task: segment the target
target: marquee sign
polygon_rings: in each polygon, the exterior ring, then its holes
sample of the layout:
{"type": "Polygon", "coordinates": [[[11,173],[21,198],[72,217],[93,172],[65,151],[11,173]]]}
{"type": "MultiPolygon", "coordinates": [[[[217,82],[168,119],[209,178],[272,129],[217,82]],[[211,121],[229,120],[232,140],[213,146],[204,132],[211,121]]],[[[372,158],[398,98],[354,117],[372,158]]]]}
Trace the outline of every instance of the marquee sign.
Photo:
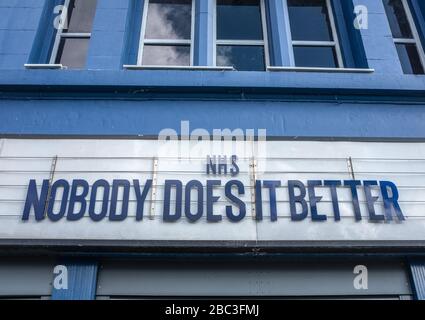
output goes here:
{"type": "Polygon", "coordinates": [[[153,140],[47,140],[3,139],[0,144],[0,240],[26,239],[47,240],[119,240],[262,241],[401,241],[407,240],[425,241],[425,143],[323,142],[269,141],[261,151],[255,145],[242,152],[233,146],[228,149],[214,150],[198,147],[206,142],[193,142],[189,149],[197,148],[195,153],[183,153],[178,142],[161,142],[153,140]]]}
{"type": "MultiPolygon", "coordinates": [[[[96,180],[92,186],[85,179],[75,179],[70,182],[62,178],[52,183],[46,179],[42,182],[41,191],[39,195],[36,179],[30,181],[21,220],[28,221],[33,210],[35,220],[40,221],[47,218],[54,222],[63,219],[70,221],[79,221],[87,215],[94,223],[106,219],[113,221],[123,221],[129,217],[130,191],[136,200],[136,212],[131,213],[134,221],[141,221],[144,217],[144,209],[148,194],[152,191],[152,179],[141,181],[137,179],[130,180],[114,179],[111,184],[105,179],[96,180]],[[96,211],[96,202],[101,192],[100,209],[96,211]],[[59,210],[53,209],[59,201],[59,210]],[[75,209],[78,203],[79,209],[75,209]]],[[[182,180],[177,179],[164,181],[162,221],[167,222],[176,222],[183,218],[194,223],[203,218],[208,222],[219,222],[223,220],[223,215],[215,212],[214,205],[222,198],[229,203],[225,207],[225,217],[232,222],[238,222],[245,218],[247,213],[247,204],[240,197],[246,194],[246,185],[235,177],[239,174],[238,157],[234,154],[229,165],[226,156],[206,157],[206,175],[214,177],[204,182],[194,179],[187,182],[184,187],[182,180]],[[218,177],[228,175],[232,176],[231,180],[224,182],[218,177]],[[225,190],[220,196],[215,189],[221,187],[225,190]]],[[[399,221],[405,220],[398,201],[399,193],[395,183],[388,181],[364,180],[308,180],[306,185],[300,180],[288,180],[287,185],[290,221],[300,221],[306,219],[311,212],[311,221],[326,221],[331,214],[336,222],[341,220],[338,196],[338,188],[348,187],[351,193],[355,220],[359,222],[363,218],[359,201],[359,188],[363,188],[367,206],[367,219],[374,221],[392,221],[394,213],[399,221]],[[323,197],[315,195],[318,187],[327,187],[331,195],[333,212],[328,214],[318,212],[318,205],[323,197]],[[373,188],[378,188],[384,205],[384,214],[377,214],[374,208],[379,196],[372,196],[373,188]],[[302,208],[297,211],[297,204],[302,208]]],[[[255,210],[255,219],[259,221],[263,220],[263,188],[268,190],[268,198],[264,200],[268,202],[270,214],[269,220],[275,223],[278,219],[276,189],[282,187],[283,180],[254,180],[253,195],[255,210]]]]}

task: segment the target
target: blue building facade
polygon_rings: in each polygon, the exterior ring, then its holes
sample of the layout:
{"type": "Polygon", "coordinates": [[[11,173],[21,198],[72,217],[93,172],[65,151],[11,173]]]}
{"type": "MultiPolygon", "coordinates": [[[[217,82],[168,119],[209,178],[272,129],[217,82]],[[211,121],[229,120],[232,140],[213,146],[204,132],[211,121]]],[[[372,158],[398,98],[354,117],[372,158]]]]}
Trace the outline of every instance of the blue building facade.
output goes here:
{"type": "MultiPolygon", "coordinates": [[[[51,54],[58,31],[52,26],[59,13],[53,9],[64,2],[60,0],[0,0],[0,133],[3,139],[155,139],[164,128],[170,128],[181,134],[181,121],[189,121],[191,129],[202,128],[211,133],[217,128],[266,130],[269,141],[325,141],[417,143],[425,142],[425,76],[421,74],[407,74],[403,68],[383,1],[371,0],[330,1],[337,35],[342,65],[331,67],[298,66],[288,34],[288,10],[286,0],[266,0],[262,11],[267,31],[259,45],[266,43],[266,65],[262,71],[234,70],[219,66],[216,58],[217,32],[215,26],[216,4],[215,0],[193,0],[193,6],[190,66],[179,68],[172,66],[143,66],[138,56],[147,0],[97,0],[89,39],[85,65],[79,68],[61,68],[60,63],[51,62],[51,54]],[[369,26],[354,28],[357,17],[355,11],[359,6],[369,26]]],[[[94,298],[97,284],[97,267],[102,259],[128,258],[137,253],[145,260],[154,255],[156,259],[167,259],[157,253],[143,252],[143,247],[133,250],[131,245],[123,253],[93,246],[86,250],[77,243],[44,247],[30,244],[28,240],[18,244],[4,241],[2,254],[7,256],[9,247],[18,248],[28,260],[40,251],[69,266],[71,291],[52,290],[51,298],[94,298]]],[[[372,259],[373,263],[393,259],[404,262],[412,297],[423,298],[423,276],[425,253],[422,243],[405,250],[334,250],[330,248],[321,254],[313,249],[288,252],[274,248],[270,254],[285,259],[326,259],[341,261],[346,255],[351,259],[372,259]]],[[[409,0],[408,4],[417,32],[417,47],[425,46],[425,6],[421,0],[409,0]]],[[[224,259],[220,249],[215,248],[210,251],[203,249],[213,264],[224,259]]],[[[172,247],[166,258],[180,256],[172,247]]],[[[202,253],[195,251],[182,254],[192,257],[202,253]]],[[[246,253],[238,249],[233,258],[246,253]]],[[[228,39],[220,45],[231,45],[228,39]]]]}

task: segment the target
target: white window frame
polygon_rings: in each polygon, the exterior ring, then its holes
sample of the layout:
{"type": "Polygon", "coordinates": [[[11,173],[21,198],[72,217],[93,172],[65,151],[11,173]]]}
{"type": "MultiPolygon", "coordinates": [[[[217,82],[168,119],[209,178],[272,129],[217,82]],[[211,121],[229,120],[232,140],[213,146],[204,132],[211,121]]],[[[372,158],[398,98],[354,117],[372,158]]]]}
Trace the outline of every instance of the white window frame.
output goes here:
{"type": "Polygon", "coordinates": [[[191,0],[191,32],[190,39],[145,39],[148,12],[148,8],[150,0],[144,0],[144,6],[142,16],[142,23],[140,35],[139,46],[137,61],[137,66],[142,67],[168,68],[177,67],[182,67],[180,66],[175,66],[163,65],[165,66],[157,65],[150,66],[148,65],[143,65],[143,53],[145,45],[185,45],[185,46],[189,45],[190,49],[190,65],[188,66],[193,66],[194,46],[194,40],[195,18],[195,0],[191,0]]]}
{"type": "Polygon", "coordinates": [[[62,32],[67,29],[69,7],[71,0],[65,0],[63,6],[67,9],[62,11],[61,16],[62,21],[65,21],[65,23],[61,24],[60,28],[57,31],[54,44],[52,50],[49,63],[53,65],[56,64],[56,61],[61,40],[64,39],[72,38],[85,39],[90,39],[91,37],[91,33],[70,33],[62,32]]]}
{"type": "Polygon", "coordinates": [[[416,26],[413,15],[408,2],[407,0],[400,0],[405,11],[406,15],[413,38],[393,38],[395,44],[414,44],[416,47],[420,60],[421,65],[425,72],[425,54],[419,34],[417,29],[416,26]]]}
{"type": "MultiPolygon", "coordinates": [[[[213,65],[217,67],[217,49],[219,45],[229,45],[257,46],[261,46],[264,48],[265,68],[266,72],[270,65],[268,35],[265,4],[264,0],[260,0],[261,20],[263,35],[263,40],[217,40],[217,0],[214,0],[214,25],[213,36],[214,42],[213,46],[214,50],[213,59],[213,65]]],[[[232,66],[225,66],[228,67],[234,67],[232,66]]]]}
{"type": "MultiPolygon", "coordinates": [[[[291,28],[289,26],[288,30],[293,52],[294,52],[294,47],[298,46],[319,47],[333,47],[335,51],[337,60],[337,66],[336,68],[340,69],[344,69],[344,61],[339,41],[337,29],[335,21],[334,12],[332,5],[331,0],[325,0],[328,13],[331,30],[333,41],[308,41],[292,40],[291,28]]],[[[287,0],[283,0],[286,7],[289,13],[289,8],[287,0]]],[[[294,59],[294,67],[295,65],[295,57],[294,59]]]]}

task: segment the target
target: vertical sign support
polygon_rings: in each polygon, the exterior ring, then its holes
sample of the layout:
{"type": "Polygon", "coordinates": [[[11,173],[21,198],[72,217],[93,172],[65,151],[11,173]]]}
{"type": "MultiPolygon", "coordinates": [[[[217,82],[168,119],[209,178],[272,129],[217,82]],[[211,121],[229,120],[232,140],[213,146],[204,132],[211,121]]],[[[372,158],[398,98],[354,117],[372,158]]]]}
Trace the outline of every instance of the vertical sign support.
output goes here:
{"type": "Polygon", "coordinates": [[[256,175],[257,167],[257,162],[254,156],[253,156],[250,161],[249,167],[250,169],[250,176],[251,196],[251,214],[253,219],[255,220],[256,218],[256,204],[255,206],[256,198],[256,193],[255,195],[256,190],[255,185],[257,177],[256,175]]]}
{"type": "Polygon", "coordinates": [[[57,155],[53,157],[51,167],[49,181],[49,187],[45,205],[44,215],[46,218],[49,205],[51,194],[51,190],[54,178],[56,168],[58,157],[57,155]]]}
{"type": "Polygon", "coordinates": [[[347,165],[350,176],[352,180],[356,180],[355,179],[354,169],[352,159],[350,156],[348,159],[347,157],[347,165]]]}
{"type": "Polygon", "coordinates": [[[1,155],[3,148],[5,139],[4,141],[4,139],[0,139],[0,155],[1,155]]]}
{"type": "Polygon", "coordinates": [[[152,186],[151,199],[150,214],[149,216],[152,221],[155,217],[155,204],[157,192],[157,186],[158,188],[157,180],[158,162],[158,158],[153,158],[152,175],[152,186]]]}

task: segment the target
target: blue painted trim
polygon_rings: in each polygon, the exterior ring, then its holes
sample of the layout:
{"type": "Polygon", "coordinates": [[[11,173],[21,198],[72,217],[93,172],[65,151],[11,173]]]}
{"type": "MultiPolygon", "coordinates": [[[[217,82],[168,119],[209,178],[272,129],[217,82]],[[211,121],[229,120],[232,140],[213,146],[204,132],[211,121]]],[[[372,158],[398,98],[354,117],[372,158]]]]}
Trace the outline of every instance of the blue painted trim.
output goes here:
{"type": "MultiPolygon", "coordinates": [[[[393,39],[389,23],[382,0],[343,0],[353,2],[353,6],[365,6],[368,10],[369,22],[368,28],[360,29],[361,38],[361,42],[365,50],[368,66],[375,69],[375,74],[384,74],[390,77],[393,76],[404,75],[393,39]]],[[[405,81],[410,81],[406,79],[405,81]]]]}
{"type": "Polygon", "coordinates": [[[416,300],[425,300],[425,259],[423,259],[415,260],[417,259],[409,261],[409,262],[411,281],[411,286],[416,300]]]}
{"type": "Polygon", "coordinates": [[[360,32],[354,28],[353,22],[355,18],[353,4],[351,0],[332,0],[331,2],[333,8],[336,26],[345,67],[348,68],[368,68],[367,61],[360,32]]]}
{"type": "Polygon", "coordinates": [[[420,37],[422,42],[422,45],[425,46],[425,1],[423,0],[410,0],[410,4],[411,10],[413,14],[418,31],[420,37]]]}
{"type": "Polygon", "coordinates": [[[214,43],[215,41],[214,36],[214,13],[215,11],[214,0],[195,0],[195,30],[194,41],[194,55],[193,64],[196,66],[214,66],[214,60],[215,50],[214,43]]]}
{"type": "Polygon", "coordinates": [[[43,10],[39,23],[35,39],[28,59],[28,63],[39,64],[48,63],[50,59],[51,51],[53,47],[55,39],[56,33],[56,29],[52,26],[54,26],[54,20],[56,17],[54,13],[54,8],[58,5],[62,5],[64,2],[64,0],[45,0],[45,4],[43,10]]]}
{"type": "Polygon", "coordinates": [[[136,65],[137,63],[139,46],[141,29],[143,12],[144,4],[144,0],[127,0],[129,1],[127,17],[127,22],[125,32],[124,48],[123,51],[121,65],[136,65]]]}
{"type": "Polygon", "coordinates": [[[270,56],[271,66],[295,66],[293,51],[291,42],[288,9],[286,2],[286,0],[270,0],[266,2],[266,12],[268,31],[268,39],[270,56]]]}
{"type": "Polygon", "coordinates": [[[212,133],[214,129],[227,128],[255,129],[266,129],[269,137],[359,138],[425,139],[425,119],[424,104],[402,103],[363,103],[336,101],[285,101],[249,100],[245,98],[238,101],[224,100],[208,100],[200,98],[176,100],[177,99],[116,100],[105,97],[101,99],[76,99],[71,97],[67,99],[24,99],[0,100],[0,134],[51,135],[72,135],[157,136],[164,128],[171,128],[181,133],[181,121],[190,121],[190,131],[198,128],[202,128],[212,133]]]}
{"type": "Polygon", "coordinates": [[[84,260],[72,259],[68,259],[61,261],[56,265],[63,265],[67,267],[68,273],[68,289],[56,289],[52,286],[52,300],[94,300],[96,296],[97,281],[98,263],[96,262],[89,262],[84,260]]]}
{"type": "Polygon", "coordinates": [[[128,30],[128,18],[130,0],[119,1],[113,0],[97,0],[97,5],[91,32],[91,37],[86,62],[86,69],[103,70],[122,70],[122,62],[125,50],[126,41],[129,36],[126,31],[132,34],[137,33],[137,27],[133,30],[128,30]]]}
{"type": "Polygon", "coordinates": [[[306,90],[313,89],[328,89],[334,91],[344,89],[357,91],[357,93],[374,92],[373,90],[398,91],[415,91],[422,96],[425,90],[425,76],[421,75],[388,74],[376,73],[369,74],[337,73],[280,72],[208,71],[145,70],[141,71],[120,70],[122,71],[107,70],[1,70],[0,75],[0,91],[16,86],[79,86],[84,87],[86,91],[92,88],[102,86],[111,86],[117,88],[131,86],[138,88],[163,88],[169,91],[176,88],[191,88],[214,89],[221,88],[225,89],[272,88],[281,90],[297,88],[306,90]]]}

